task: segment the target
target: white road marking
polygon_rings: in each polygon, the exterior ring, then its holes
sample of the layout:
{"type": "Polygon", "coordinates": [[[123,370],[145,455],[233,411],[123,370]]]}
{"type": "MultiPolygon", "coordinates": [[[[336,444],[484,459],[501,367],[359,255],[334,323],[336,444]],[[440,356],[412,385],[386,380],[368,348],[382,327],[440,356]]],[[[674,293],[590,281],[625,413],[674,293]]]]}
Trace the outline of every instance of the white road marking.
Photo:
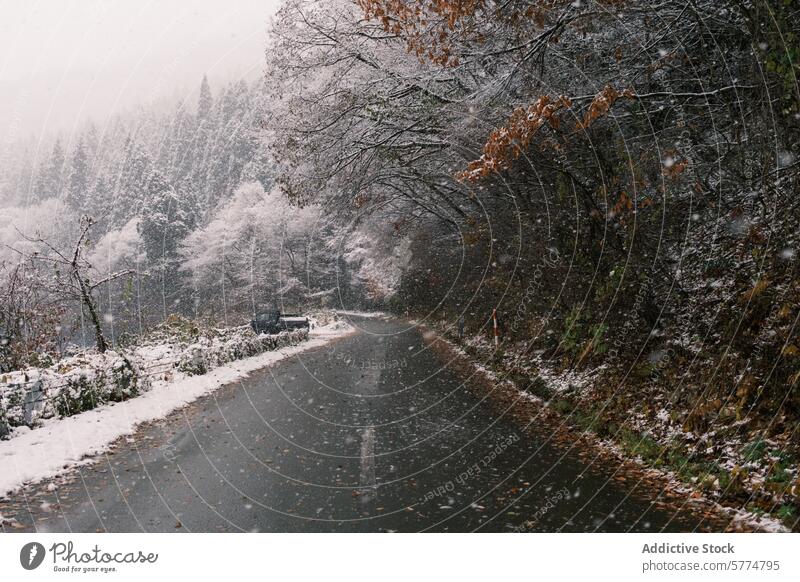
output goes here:
{"type": "Polygon", "coordinates": [[[366,503],[377,499],[377,489],[374,448],[375,444],[375,429],[372,425],[363,430],[362,437],[360,459],[361,470],[360,475],[360,484],[362,489],[361,502],[366,503]]]}

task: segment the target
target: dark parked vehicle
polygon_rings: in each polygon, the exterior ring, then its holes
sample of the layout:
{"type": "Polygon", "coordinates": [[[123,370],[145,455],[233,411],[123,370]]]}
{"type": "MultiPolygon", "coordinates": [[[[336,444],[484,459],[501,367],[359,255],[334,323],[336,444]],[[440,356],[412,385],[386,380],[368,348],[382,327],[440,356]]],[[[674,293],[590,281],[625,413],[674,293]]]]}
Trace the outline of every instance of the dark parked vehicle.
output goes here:
{"type": "Polygon", "coordinates": [[[270,311],[257,315],[251,322],[251,326],[256,333],[263,333],[272,334],[299,329],[310,329],[310,322],[308,318],[299,314],[282,313],[279,311],[270,311]]]}

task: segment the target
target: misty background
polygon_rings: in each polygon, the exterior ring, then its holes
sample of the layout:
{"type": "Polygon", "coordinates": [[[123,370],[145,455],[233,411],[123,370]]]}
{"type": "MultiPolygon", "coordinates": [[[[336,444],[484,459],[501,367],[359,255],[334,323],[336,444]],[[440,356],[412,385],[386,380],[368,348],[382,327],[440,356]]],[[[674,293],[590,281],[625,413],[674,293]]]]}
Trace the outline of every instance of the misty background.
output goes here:
{"type": "MultiPolygon", "coordinates": [[[[274,186],[275,167],[262,134],[268,110],[262,95],[269,21],[277,6],[277,1],[124,2],[43,1],[0,3],[0,226],[0,334],[7,359],[2,368],[14,368],[44,352],[60,352],[70,344],[91,345],[99,325],[113,346],[122,337],[137,335],[175,313],[236,326],[263,310],[287,302],[295,306],[329,301],[341,275],[346,288],[351,277],[337,270],[338,257],[349,252],[340,243],[343,230],[324,220],[318,205],[296,208],[274,186]],[[89,295],[81,291],[79,281],[88,281],[89,295]]],[[[369,252],[352,255],[358,264],[369,260],[369,252]]]]}
{"type": "Polygon", "coordinates": [[[196,1],[164,0],[132,3],[119,0],[12,0],[0,2],[0,131],[4,151],[18,140],[55,132],[71,132],[89,118],[102,125],[109,117],[143,105],[191,98],[197,91],[201,77],[207,75],[211,83],[222,83],[237,79],[255,80],[262,72],[268,21],[277,6],[276,0],[200,0],[196,1]]]}

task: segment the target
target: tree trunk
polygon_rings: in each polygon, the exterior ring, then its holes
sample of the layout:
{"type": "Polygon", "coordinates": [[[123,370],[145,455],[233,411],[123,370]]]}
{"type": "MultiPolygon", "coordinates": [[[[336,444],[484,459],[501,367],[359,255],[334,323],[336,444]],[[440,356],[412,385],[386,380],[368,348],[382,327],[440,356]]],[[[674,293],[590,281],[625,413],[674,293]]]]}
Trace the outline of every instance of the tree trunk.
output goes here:
{"type": "Polygon", "coordinates": [[[78,281],[81,294],[82,302],[88,311],[94,328],[96,344],[99,353],[103,353],[109,348],[103,334],[97,310],[90,292],[87,287],[85,282],[80,276],[76,269],[75,276],[78,281]]]}

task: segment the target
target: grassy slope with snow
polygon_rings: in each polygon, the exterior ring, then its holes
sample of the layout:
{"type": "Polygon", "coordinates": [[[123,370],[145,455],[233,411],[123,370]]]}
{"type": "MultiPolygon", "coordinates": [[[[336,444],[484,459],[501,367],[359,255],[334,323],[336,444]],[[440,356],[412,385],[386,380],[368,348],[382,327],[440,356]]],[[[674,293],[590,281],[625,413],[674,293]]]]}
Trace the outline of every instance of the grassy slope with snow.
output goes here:
{"type": "MultiPolygon", "coordinates": [[[[756,456],[729,442],[723,447],[709,451],[714,464],[688,457],[688,452],[678,456],[674,451],[697,446],[698,436],[682,431],[666,414],[658,415],[658,423],[631,415],[624,424],[622,419],[604,417],[580,399],[570,398],[577,392],[585,398],[591,394],[595,384],[601,383],[601,369],[565,372],[554,369],[537,354],[522,354],[522,346],[508,345],[498,352],[486,337],[473,336],[466,338],[463,346],[448,342],[452,350],[470,360],[477,371],[491,379],[493,383],[503,382],[517,391],[521,400],[534,401],[557,414],[570,425],[580,429],[584,435],[594,434],[596,444],[621,458],[629,459],[658,472],[673,485],[674,490],[681,490],[697,499],[701,497],[732,517],[733,521],[753,529],[764,531],[787,531],[792,521],[776,510],[797,490],[783,491],[771,499],[776,511],[769,513],[754,510],[750,502],[758,495],[766,497],[774,492],[763,487],[775,462],[768,455],[756,456]],[[721,481],[726,477],[722,471],[727,471],[730,479],[737,479],[737,495],[730,495],[731,483],[721,481]]],[[[451,329],[438,327],[444,338],[456,340],[451,329]]]]}

